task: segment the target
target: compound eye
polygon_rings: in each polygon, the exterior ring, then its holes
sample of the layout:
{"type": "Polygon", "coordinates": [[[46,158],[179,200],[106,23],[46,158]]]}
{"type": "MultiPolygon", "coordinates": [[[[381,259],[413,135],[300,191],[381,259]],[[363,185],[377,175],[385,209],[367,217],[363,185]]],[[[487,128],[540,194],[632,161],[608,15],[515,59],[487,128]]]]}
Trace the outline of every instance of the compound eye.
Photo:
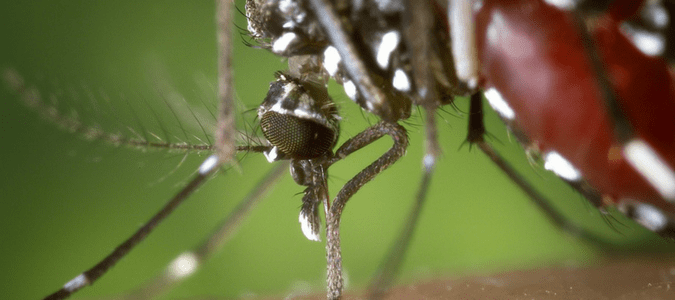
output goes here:
{"type": "Polygon", "coordinates": [[[268,111],[261,116],[261,127],[264,135],[272,145],[278,147],[281,152],[291,159],[309,159],[318,157],[324,154],[332,148],[336,134],[333,130],[323,125],[308,119],[304,119],[288,114],[283,114],[272,111],[268,111]]]}

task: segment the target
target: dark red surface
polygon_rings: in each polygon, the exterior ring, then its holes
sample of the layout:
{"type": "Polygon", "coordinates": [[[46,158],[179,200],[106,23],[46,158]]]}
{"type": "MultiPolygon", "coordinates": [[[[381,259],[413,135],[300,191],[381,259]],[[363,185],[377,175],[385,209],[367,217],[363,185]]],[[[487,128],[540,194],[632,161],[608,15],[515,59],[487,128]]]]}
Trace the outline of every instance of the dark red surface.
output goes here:
{"type": "MultiPolygon", "coordinates": [[[[675,212],[675,207],[667,202],[619,155],[610,155],[611,147],[618,146],[596,79],[572,15],[540,1],[486,1],[476,15],[478,49],[485,86],[496,88],[509,103],[516,113],[516,119],[513,125],[519,128],[545,152],[554,150],[561,154],[581,171],[585,179],[602,194],[610,196],[615,200],[629,198],[652,203],[667,211],[675,212]]],[[[599,19],[592,34],[613,89],[625,111],[638,136],[648,142],[674,167],[675,161],[675,94],[673,88],[673,79],[664,60],[646,56],[636,49],[618,29],[619,24],[609,17],[599,19]]]]}

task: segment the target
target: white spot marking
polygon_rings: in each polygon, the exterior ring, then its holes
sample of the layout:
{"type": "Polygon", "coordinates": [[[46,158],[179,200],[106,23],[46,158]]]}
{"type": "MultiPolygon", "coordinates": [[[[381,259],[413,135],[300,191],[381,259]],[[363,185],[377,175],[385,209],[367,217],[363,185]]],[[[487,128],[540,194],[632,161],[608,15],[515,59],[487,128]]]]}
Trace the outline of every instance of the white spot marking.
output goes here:
{"type": "Polygon", "coordinates": [[[250,18],[249,19],[249,23],[248,21],[247,29],[251,34],[253,36],[260,36],[260,33],[254,28],[250,18]]]}
{"type": "Polygon", "coordinates": [[[551,151],[544,156],[544,162],[545,160],[544,168],[553,172],[557,175],[566,180],[571,181],[577,181],[581,179],[581,175],[580,171],[575,168],[572,164],[561,155],[555,151],[551,151]]]}
{"type": "Polygon", "coordinates": [[[473,84],[477,83],[478,69],[478,60],[476,55],[475,28],[473,17],[472,6],[475,4],[470,0],[455,0],[449,2],[448,16],[449,26],[451,30],[451,41],[453,53],[453,58],[458,79],[473,84]]]}
{"type": "MultiPolygon", "coordinates": [[[[281,107],[282,101],[278,101],[268,110],[271,111],[283,114],[287,112],[287,110],[281,107]]],[[[282,99],[285,99],[288,94],[287,92],[282,99]]]]}
{"type": "Polygon", "coordinates": [[[393,87],[400,91],[407,92],[411,90],[410,82],[408,78],[408,77],[403,70],[399,69],[397,69],[394,74],[393,81],[393,87]]]}
{"type": "Polygon", "coordinates": [[[70,292],[72,292],[76,291],[89,284],[89,279],[82,273],[66,283],[64,286],[64,289],[70,292]]]}
{"type": "Polygon", "coordinates": [[[356,92],[356,87],[352,81],[346,81],[345,83],[344,81],[343,87],[346,93],[350,99],[355,100],[356,100],[357,90],[356,92]]]}
{"type": "Polygon", "coordinates": [[[300,108],[298,108],[293,111],[293,112],[295,116],[302,118],[308,118],[312,115],[305,110],[300,108]]]}
{"type": "Polygon", "coordinates": [[[388,67],[390,55],[397,47],[400,39],[399,34],[395,31],[390,31],[382,36],[382,40],[378,48],[376,59],[379,66],[384,69],[388,67]]]}
{"type": "Polygon", "coordinates": [[[425,170],[429,171],[432,170],[435,164],[436,160],[434,156],[430,154],[426,154],[423,160],[423,163],[425,170]]]}
{"type": "Polygon", "coordinates": [[[324,52],[324,67],[329,74],[330,76],[334,77],[338,70],[338,65],[341,60],[341,57],[338,52],[336,48],[332,46],[328,46],[324,52]]]}
{"type": "Polygon", "coordinates": [[[472,9],[474,13],[476,13],[482,9],[483,5],[483,0],[477,0],[473,1],[472,9]]]}
{"type": "Polygon", "coordinates": [[[286,32],[288,33],[285,33],[278,39],[273,43],[272,50],[275,53],[282,53],[287,49],[289,45],[297,36],[295,33],[291,32],[286,32]]]}
{"type": "Polygon", "coordinates": [[[654,27],[659,29],[663,29],[667,27],[670,21],[668,13],[661,3],[653,1],[648,4],[642,12],[643,17],[650,21],[654,27]]]}
{"type": "Polygon", "coordinates": [[[658,56],[663,54],[665,50],[666,44],[665,39],[663,35],[655,32],[651,32],[633,27],[627,23],[623,23],[621,27],[621,32],[628,37],[635,47],[643,53],[648,56],[658,56]]]}
{"type": "Polygon", "coordinates": [[[199,259],[194,253],[190,252],[185,252],[181,254],[169,264],[168,270],[170,275],[174,278],[182,278],[193,274],[196,270],[199,264],[199,259]]]}
{"type": "Polygon", "coordinates": [[[268,161],[269,162],[271,163],[276,161],[279,155],[278,154],[278,149],[275,145],[271,150],[263,152],[264,155],[268,161]]]}
{"type": "Polygon", "coordinates": [[[630,164],[668,201],[675,204],[675,174],[663,159],[658,155],[654,149],[645,142],[641,140],[632,140],[624,146],[624,153],[625,157],[630,164]]]}
{"type": "Polygon", "coordinates": [[[278,2],[278,10],[284,14],[289,14],[290,12],[293,7],[292,3],[293,4],[291,0],[282,0],[278,2]]]}
{"type": "Polygon", "coordinates": [[[309,220],[308,217],[301,212],[299,216],[299,223],[300,221],[302,231],[306,238],[312,241],[322,241],[318,232],[319,230],[314,231],[312,228],[312,224],[309,220]]]}
{"type": "Polygon", "coordinates": [[[282,28],[287,29],[291,29],[295,27],[295,23],[290,21],[285,23],[282,26],[282,28]]]}
{"type": "Polygon", "coordinates": [[[216,156],[215,154],[210,156],[200,165],[199,170],[199,174],[203,176],[209,173],[213,170],[214,167],[216,167],[219,159],[217,155],[216,156]]]}
{"type": "Polygon", "coordinates": [[[366,108],[367,106],[368,111],[374,112],[374,106],[371,102],[367,101],[366,104],[366,108]]]}
{"type": "Polygon", "coordinates": [[[653,206],[648,204],[642,203],[636,203],[635,208],[634,215],[635,213],[634,221],[635,221],[651,231],[657,232],[663,229],[667,225],[668,221],[666,217],[660,210],[653,206]]]}
{"type": "Polygon", "coordinates": [[[494,88],[489,88],[484,94],[492,108],[500,114],[504,118],[508,120],[513,120],[515,117],[515,113],[513,109],[509,106],[507,102],[498,91],[494,88]]]}
{"type": "MultiPolygon", "coordinates": [[[[282,97],[282,99],[288,98],[289,94],[291,93],[297,89],[297,84],[296,84],[293,82],[289,82],[284,85],[284,94],[282,97]]],[[[284,76],[284,79],[282,80],[287,80],[284,76]]]]}
{"type": "Polygon", "coordinates": [[[545,0],[546,3],[550,5],[554,6],[562,10],[569,10],[567,11],[574,9],[579,1],[580,0],[545,0]]]}

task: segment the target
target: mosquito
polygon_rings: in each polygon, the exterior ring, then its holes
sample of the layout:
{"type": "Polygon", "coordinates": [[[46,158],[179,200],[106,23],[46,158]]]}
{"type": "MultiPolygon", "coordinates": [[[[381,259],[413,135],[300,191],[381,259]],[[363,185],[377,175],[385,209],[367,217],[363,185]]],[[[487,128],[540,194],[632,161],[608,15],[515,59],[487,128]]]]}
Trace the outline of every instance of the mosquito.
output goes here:
{"type": "MultiPolygon", "coordinates": [[[[51,167],[48,161],[62,161],[63,157],[70,157],[53,177],[64,177],[63,174],[69,174],[66,177],[71,180],[60,184],[65,186],[66,193],[61,196],[65,202],[68,198],[74,198],[77,193],[73,191],[84,189],[84,187],[114,185],[109,183],[111,177],[123,178],[134,174],[130,182],[115,184],[113,187],[106,189],[105,192],[93,191],[83,197],[87,204],[107,203],[106,208],[90,209],[95,211],[98,210],[105,215],[95,215],[87,210],[87,213],[82,213],[84,204],[69,204],[69,206],[54,199],[54,192],[40,192],[39,189],[24,188],[24,190],[32,193],[39,193],[38,196],[25,197],[18,193],[13,194],[12,198],[27,199],[34,199],[39,203],[50,202],[44,205],[53,205],[48,207],[41,206],[40,213],[33,222],[19,221],[21,218],[9,209],[2,210],[7,212],[6,220],[18,220],[8,227],[12,229],[10,236],[16,236],[26,228],[41,227],[53,230],[45,230],[45,233],[37,236],[47,236],[42,238],[47,239],[48,236],[56,239],[46,246],[41,237],[39,244],[32,244],[28,249],[40,249],[48,257],[36,260],[32,254],[30,259],[20,261],[33,261],[36,266],[30,272],[34,278],[34,274],[41,274],[44,269],[55,270],[54,279],[50,279],[49,289],[46,288],[44,290],[50,290],[52,286],[61,284],[63,273],[76,274],[91,265],[91,262],[95,261],[111,250],[119,241],[125,238],[129,232],[138,227],[160,204],[148,208],[146,212],[139,212],[142,215],[130,221],[125,219],[133,219],[127,213],[122,213],[122,216],[109,212],[111,206],[130,207],[134,211],[140,210],[137,205],[143,205],[151,201],[146,200],[148,194],[156,194],[160,198],[159,203],[166,200],[176,190],[175,182],[162,187],[153,185],[153,179],[165,177],[166,173],[170,173],[183,157],[182,153],[168,158],[166,154],[149,153],[160,162],[152,161],[153,158],[143,158],[140,164],[153,165],[150,169],[156,168],[157,165],[164,165],[166,167],[150,174],[138,174],[138,157],[147,157],[147,153],[137,153],[137,150],[112,148],[113,150],[102,144],[92,144],[90,142],[81,141],[46,125],[28,125],[33,126],[30,131],[38,133],[31,135],[23,132],[20,137],[29,140],[17,139],[14,145],[30,144],[36,140],[33,136],[46,137],[44,144],[30,147],[30,149],[56,148],[58,151],[52,152],[51,156],[36,155],[32,153],[23,153],[25,159],[16,161],[30,161],[29,167],[11,168],[11,169],[21,169],[21,173],[10,173],[14,175],[8,177],[17,178],[7,182],[8,186],[14,185],[14,183],[28,181],[31,182],[37,180],[36,177],[30,177],[27,174],[33,174],[39,166],[40,169],[57,168],[51,167]],[[88,178],[89,176],[78,176],[72,171],[75,168],[88,169],[88,175],[106,172],[106,176],[97,181],[88,178]],[[66,222],[63,219],[75,219],[74,223],[60,230],[53,229],[56,223],[66,222]],[[92,248],[92,239],[101,240],[105,244],[101,246],[96,246],[97,250],[88,250],[92,248]],[[92,225],[101,220],[113,219],[125,222],[111,221],[111,223],[101,225],[92,225]],[[111,227],[126,226],[118,230],[123,232],[114,234],[107,232],[111,227]],[[33,158],[36,156],[52,158],[43,162],[36,162],[33,158]],[[86,229],[94,233],[73,233],[73,230],[86,229]],[[65,261],[76,251],[78,254],[72,262],[65,261]],[[136,188],[130,188],[133,181],[141,181],[136,188]],[[59,254],[51,249],[62,248],[65,253],[59,254]],[[99,199],[104,195],[110,194],[110,200],[99,199]],[[98,252],[90,254],[93,258],[88,259],[81,255],[89,255],[88,252],[98,252]],[[121,204],[121,200],[131,200],[131,204],[121,204]],[[116,194],[128,189],[129,195],[116,194]],[[78,221],[78,218],[87,218],[89,221],[78,221]],[[68,211],[76,212],[73,215],[66,215],[68,211]],[[58,138],[49,138],[50,135],[57,135],[58,138]],[[53,221],[51,218],[59,218],[59,221],[53,221]],[[130,166],[121,167],[122,163],[130,166]],[[76,240],[83,240],[81,245],[76,240]],[[120,174],[116,176],[110,176],[110,174],[120,174]],[[80,252],[87,252],[84,254],[79,254],[80,252]],[[69,153],[76,152],[69,156],[69,153]],[[78,252],[78,249],[85,249],[78,252]],[[76,147],[72,144],[80,145],[76,147]],[[16,224],[21,224],[18,228],[16,224]],[[111,172],[117,170],[116,173],[111,172]]],[[[259,224],[260,230],[248,233],[245,226],[238,236],[253,236],[253,240],[262,240],[264,242],[245,250],[237,250],[236,241],[233,241],[232,252],[227,252],[226,248],[222,254],[230,257],[229,266],[233,266],[242,261],[242,256],[249,258],[241,269],[226,268],[226,271],[218,271],[222,267],[222,263],[211,262],[205,268],[212,269],[213,274],[204,272],[193,279],[193,286],[179,287],[173,296],[175,297],[190,293],[191,290],[204,288],[206,285],[207,291],[210,287],[213,291],[222,291],[227,296],[241,296],[247,292],[274,289],[276,290],[288,290],[293,284],[299,283],[299,285],[309,283],[310,286],[320,286],[323,280],[323,246],[310,243],[301,235],[297,224],[297,208],[300,205],[299,196],[293,196],[294,194],[302,191],[296,186],[293,188],[280,186],[275,188],[286,192],[274,191],[279,197],[270,197],[265,203],[274,203],[274,205],[265,209],[272,213],[268,216],[254,217],[247,222],[248,226],[259,224]],[[232,282],[242,277],[251,277],[254,281],[261,281],[260,277],[268,278],[262,281],[273,281],[279,283],[276,287],[263,286],[258,288],[248,287],[252,285],[238,282],[231,284],[240,288],[236,289],[222,286],[221,282],[232,282]],[[309,265],[311,260],[317,268],[305,272],[305,275],[293,275],[291,280],[278,280],[290,276],[284,275],[301,265],[309,265]],[[280,271],[276,275],[266,273],[271,262],[290,260],[294,262],[284,267],[278,267],[280,271]],[[278,228],[283,221],[275,222],[278,218],[285,214],[286,220],[292,220],[287,223],[288,231],[278,232],[278,231],[269,232],[270,228],[278,228]],[[261,269],[253,270],[253,266],[261,257],[271,258],[262,263],[261,269]],[[216,275],[225,272],[233,277],[225,278],[216,275]],[[269,252],[255,252],[266,248],[269,252]],[[310,255],[298,255],[298,253],[313,253],[310,255]],[[285,207],[286,214],[280,211],[285,207]]],[[[167,240],[163,242],[156,238],[157,248],[142,250],[142,248],[138,250],[136,255],[126,258],[128,262],[119,264],[106,278],[116,276],[117,279],[111,279],[106,285],[105,281],[100,281],[95,288],[101,292],[87,292],[85,289],[83,296],[88,296],[86,293],[108,293],[113,294],[121,290],[125,290],[148,278],[160,271],[164,264],[189,246],[184,245],[198,243],[200,236],[205,235],[221,216],[213,216],[210,222],[205,221],[206,217],[199,213],[197,216],[173,216],[182,222],[166,229],[164,234],[167,240]],[[153,267],[146,267],[140,264],[150,258],[158,258],[153,267]],[[129,271],[119,271],[119,275],[115,275],[115,270],[124,268],[124,265],[134,269],[129,271]],[[177,240],[182,228],[184,240],[177,240]],[[199,225],[195,221],[206,222],[208,225],[199,225]],[[172,247],[174,250],[170,251],[165,248],[172,247]],[[157,253],[162,253],[161,259],[157,253]],[[194,224],[188,227],[185,224],[194,224]],[[195,232],[200,231],[201,234],[195,232]]],[[[348,242],[348,236],[353,234],[343,234],[343,243],[362,245],[368,241],[372,242],[373,235],[384,235],[386,227],[394,227],[390,229],[389,239],[381,243],[387,243],[393,238],[397,227],[405,214],[399,212],[398,217],[394,216],[387,221],[390,222],[378,225],[381,220],[373,215],[387,214],[386,211],[395,205],[393,201],[411,201],[418,180],[404,177],[406,171],[392,169],[394,175],[388,176],[385,172],[381,178],[368,185],[380,181],[385,188],[393,183],[401,184],[402,182],[410,185],[404,190],[409,190],[409,195],[401,198],[386,194],[382,191],[368,191],[368,187],[359,192],[359,197],[364,199],[376,199],[376,198],[392,199],[374,203],[364,203],[369,201],[357,201],[350,202],[349,215],[345,215],[349,220],[344,220],[344,231],[358,232],[358,231],[368,230],[370,232],[359,240],[355,238],[352,242],[348,242]],[[372,205],[368,207],[361,207],[356,203],[372,205]],[[347,226],[353,226],[351,230],[347,226]],[[354,225],[349,225],[351,221],[354,225]],[[402,199],[402,200],[393,200],[393,199],[402,199]]],[[[491,195],[480,194],[480,188],[472,188],[462,193],[461,191],[449,193],[441,188],[436,193],[429,196],[431,199],[447,199],[450,193],[456,201],[444,200],[436,202],[455,202],[450,208],[434,208],[439,211],[452,211],[458,214],[457,202],[471,202],[471,199],[478,199],[474,202],[480,203],[480,199],[503,199],[503,205],[495,204],[493,201],[490,204],[491,209],[487,209],[479,204],[478,214],[481,215],[487,211],[499,207],[498,215],[504,215],[504,210],[508,208],[517,211],[518,218],[527,219],[529,214],[526,212],[528,205],[525,199],[519,207],[504,197],[501,190],[493,192],[491,195]]],[[[458,183],[460,179],[478,183],[488,180],[482,176],[482,171],[495,173],[497,177],[502,176],[482,158],[474,156],[454,157],[450,158],[451,154],[443,159],[446,161],[439,165],[439,169],[450,169],[455,175],[436,174],[439,178],[443,178],[449,182],[458,183]],[[464,172],[456,170],[461,160],[468,160],[475,164],[464,167],[464,172]],[[475,161],[483,161],[483,166],[477,167],[475,161]],[[472,170],[477,173],[474,176],[467,176],[472,170]]],[[[245,175],[239,186],[234,176],[230,174],[215,179],[196,194],[204,194],[208,198],[226,197],[239,198],[243,197],[244,192],[239,190],[247,190],[242,187],[254,188],[253,185],[256,181],[251,178],[255,176],[246,170],[269,166],[264,161],[258,164],[252,162],[252,155],[249,155],[244,162],[240,163],[245,175]],[[216,189],[219,181],[231,188],[219,191],[209,189],[216,189]]],[[[83,87],[77,79],[69,83],[50,83],[52,77],[48,74],[42,76],[47,83],[44,86],[56,86],[56,90],[61,89],[65,91],[55,93],[57,101],[67,97],[62,95],[71,94],[67,87],[75,85],[77,90],[72,94],[80,95],[85,102],[92,100],[85,92],[97,83],[85,83],[83,87]]],[[[245,66],[235,71],[235,74],[251,67],[255,73],[269,74],[269,77],[256,83],[256,88],[263,91],[258,96],[243,97],[243,90],[237,89],[241,98],[251,98],[250,103],[253,103],[250,107],[257,106],[264,96],[265,89],[273,79],[273,72],[284,67],[272,68],[263,72],[262,67],[253,67],[250,62],[242,63],[245,66]]],[[[349,250],[355,265],[363,262],[372,261],[372,257],[380,257],[385,247],[380,247],[379,250],[360,249],[349,250]]],[[[424,272],[429,265],[440,266],[440,269],[448,266],[448,262],[443,263],[436,258],[418,264],[417,266],[408,267],[407,272],[414,273],[424,272]]],[[[173,175],[179,179],[173,181],[184,181],[192,170],[184,165],[192,164],[193,170],[205,156],[199,157],[188,156],[187,161],[178,169],[183,170],[184,175],[173,175]]],[[[374,261],[364,271],[350,271],[351,268],[346,266],[350,278],[363,281],[376,267],[374,261]]],[[[410,149],[407,158],[417,171],[421,160],[420,149],[410,149]],[[416,154],[411,152],[418,151],[416,154]]],[[[432,240],[431,245],[418,244],[415,248],[443,249],[444,246],[438,246],[439,239],[436,233],[425,239],[432,240]]],[[[30,290],[33,298],[44,294],[44,291],[35,291],[33,280],[22,280],[28,287],[21,288],[22,291],[30,290]]],[[[359,168],[349,170],[344,173],[331,170],[331,175],[346,180],[352,176],[359,168]]],[[[430,228],[444,228],[455,225],[449,225],[447,215],[439,218],[438,223],[443,225],[427,225],[430,228]]],[[[207,20],[212,20],[213,13],[200,15],[195,13],[194,19],[184,23],[185,25],[198,22],[198,20],[206,17],[207,20]]],[[[184,17],[185,11],[180,8],[175,8],[174,14],[165,20],[175,20],[184,17]]],[[[154,31],[149,31],[156,35],[166,29],[166,26],[171,23],[168,21],[157,26],[154,31]]],[[[481,239],[494,240],[504,240],[501,233],[492,236],[483,236],[481,239]]],[[[9,250],[13,252],[9,256],[13,261],[18,253],[32,253],[26,250],[9,250]]],[[[129,8],[128,11],[118,11],[120,15],[128,16],[135,10],[135,7],[129,8]]],[[[414,257],[420,258],[427,255],[422,251],[415,255],[415,249],[410,255],[414,261],[414,257]]],[[[95,94],[96,101],[105,103],[105,94],[95,94]]],[[[352,116],[349,121],[360,118],[358,110],[351,110],[352,116]]],[[[202,213],[217,210],[212,208],[194,208],[202,213]]],[[[181,130],[179,127],[171,129],[171,135],[179,135],[181,130]]],[[[568,250],[570,255],[581,255],[582,250],[568,250]]],[[[421,144],[421,137],[412,136],[413,143],[421,144]]],[[[530,231],[528,240],[539,242],[539,237],[532,236],[530,231]]],[[[155,14],[168,13],[160,8],[154,7],[155,14]]],[[[460,238],[453,236],[452,247],[455,248],[460,238]]],[[[557,236],[558,244],[567,243],[567,240],[557,236]]],[[[473,244],[468,249],[476,249],[481,243],[469,242],[473,244]]],[[[510,248],[504,245],[491,245],[495,249],[510,248]]],[[[523,222],[522,227],[525,229],[532,226],[530,222],[523,222]]],[[[70,31],[66,25],[62,33],[66,37],[70,31]]],[[[457,133],[454,140],[461,141],[463,134],[457,133]]],[[[227,201],[221,199],[214,204],[217,207],[227,201]]],[[[39,117],[32,116],[34,123],[40,124],[39,117]]],[[[512,222],[511,218],[504,218],[501,223],[512,222]]],[[[189,44],[190,41],[188,37],[183,40],[183,45],[189,44]]],[[[73,49],[66,46],[62,50],[64,53],[73,49]]],[[[18,147],[16,152],[24,152],[26,148],[18,147]]],[[[51,177],[43,178],[45,182],[53,182],[51,177]]],[[[537,214],[535,209],[531,209],[530,217],[537,214]]],[[[26,67],[23,74],[30,73],[31,68],[26,67]]],[[[40,80],[39,71],[35,71],[37,75],[31,76],[40,80]]],[[[142,22],[146,18],[139,16],[137,22],[142,22]]],[[[22,234],[17,240],[25,241],[26,239],[22,234]]],[[[235,62],[238,61],[240,52],[235,54],[235,62]]],[[[484,232],[491,232],[494,227],[486,228],[484,232]]],[[[509,243],[519,244],[514,237],[509,243]]],[[[122,46],[118,53],[123,53],[126,48],[122,46]]],[[[186,88],[187,91],[196,89],[194,82],[192,88],[186,88]]],[[[340,106],[352,105],[345,98],[345,104],[340,106]]],[[[351,134],[354,135],[360,131],[353,129],[351,134]]],[[[215,87],[211,85],[210,92],[214,93],[215,87]]],[[[240,53],[253,52],[251,48],[240,53]]],[[[78,111],[78,114],[85,115],[88,112],[78,111]]],[[[456,125],[454,128],[464,128],[464,125],[456,125]]],[[[192,30],[184,35],[191,36],[193,34],[192,30]]],[[[518,195],[519,192],[513,187],[510,188],[518,195]]],[[[90,24],[78,24],[85,28],[90,24]]],[[[245,78],[254,78],[255,76],[241,76],[245,78]]],[[[199,202],[200,199],[191,200],[193,203],[199,202]]],[[[100,25],[102,29],[110,24],[100,25]]],[[[502,140],[508,140],[508,137],[502,136],[502,140]]],[[[139,90],[133,90],[127,94],[131,94],[139,90]]],[[[11,111],[20,112],[21,109],[15,109],[11,111]]],[[[480,235],[473,231],[470,235],[480,235]]],[[[91,7],[91,10],[96,11],[97,7],[91,7]]],[[[104,44],[112,47],[114,43],[104,44]]],[[[101,40],[98,38],[92,40],[92,42],[101,40]]],[[[507,179],[499,179],[504,182],[508,182],[507,179]]],[[[549,191],[551,194],[558,194],[554,191],[549,191]]],[[[70,58],[77,63],[77,58],[70,58]]],[[[213,29],[205,31],[213,33],[213,29]]],[[[212,63],[214,59],[206,59],[212,63]]],[[[45,97],[45,101],[53,101],[45,97]]],[[[23,119],[16,123],[24,123],[23,119]]],[[[124,7],[119,3],[114,5],[124,7]]],[[[212,21],[206,22],[212,26],[212,21]]],[[[133,99],[143,98],[143,95],[133,99]]],[[[138,126],[131,123],[128,126],[138,126]]],[[[550,232],[556,231],[551,227],[550,232]]],[[[544,243],[551,247],[551,243],[544,243]]],[[[102,103],[99,109],[105,106],[102,103]]],[[[204,204],[195,204],[197,207],[204,204]]],[[[403,207],[401,212],[408,208],[403,207]]],[[[204,294],[203,290],[197,293],[204,294]]],[[[447,134],[449,140],[451,133],[447,134]]],[[[37,239],[35,236],[29,240],[37,239]]],[[[449,141],[448,144],[456,145],[449,141]]],[[[26,48],[33,45],[25,45],[26,48]]],[[[106,48],[102,46],[96,49],[106,48]]],[[[244,61],[244,57],[241,57],[241,61],[244,61]]],[[[170,123],[175,121],[163,121],[170,123]]],[[[234,205],[234,201],[228,205],[234,205]]],[[[132,98],[126,94],[125,97],[132,98]]],[[[91,81],[98,81],[92,78],[91,81]]],[[[36,204],[27,207],[34,207],[36,204]]],[[[557,233],[550,233],[555,236],[557,233]]],[[[23,244],[17,241],[16,244],[23,244]]],[[[243,4],[238,5],[243,8],[243,4]]],[[[148,9],[150,13],[153,9],[148,9]]],[[[205,56],[201,54],[195,56],[205,56]]],[[[110,90],[115,90],[114,86],[110,90]]],[[[424,231],[423,227],[419,231],[424,231]]],[[[344,114],[349,115],[348,111],[344,114]]],[[[132,30],[126,32],[135,32],[132,30]]],[[[360,128],[366,128],[362,125],[360,128]]],[[[286,179],[288,184],[290,180],[286,179]]],[[[263,206],[260,209],[265,210],[263,206]]],[[[345,251],[348,251],[345,245],[345,251]]]]}

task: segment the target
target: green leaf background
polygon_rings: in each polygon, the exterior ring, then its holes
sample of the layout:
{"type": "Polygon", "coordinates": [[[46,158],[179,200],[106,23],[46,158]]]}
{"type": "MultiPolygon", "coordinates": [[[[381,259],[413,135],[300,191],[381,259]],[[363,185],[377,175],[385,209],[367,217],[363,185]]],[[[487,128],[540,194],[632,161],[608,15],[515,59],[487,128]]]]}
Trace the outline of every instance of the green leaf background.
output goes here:
{"type": "MultiPolygon", "coordinates": [[[[212,1],[13,1],[0,5],[0,69],[15,71],[48,102],[67,115],[76,115],[83,123],[128,136],[146,131],[174,141],[208,142],[188,107],[194,111],[210,136],[216,121],[211,116],[216,106],[216,54],[214,8],[212,1]],[[180,123],[167,107],[165,101],[175,109],[180,123]]],[[[98,261],[154,214],[190,177],[208,153],[184,153],[116,147],[102,141],[88,141],[49,122],[24,105],[16,93],[5,87],[1,88],[2,142],[0,193],[0,255],[2,299],[34,299],[43,297],[98,261]]],[[[430,189],[429,200],[404,263],[400,283],[440,276],[454,277],[557,265],[588,265],[603,259],[598,249],[559,231],[482,153],[461,146],[466,132],[467,99],[457,99],[458,112],[451,108],[438,113],[441,144],[444,150],[430,189]]],[[[168,299],[202,296],[230,298],[252,295],[284,295],[300,285],[322,294],[325,283],[325,244],[306,240],[297,221],[302,189],[287,174],[244,223],[234,238],[188,280],[164,297],[168,299]]],[[[208,182],[146,240],[99,281],[76,295],[74,299],[108,296],[123,292],[158,274],[176,255],[200,242],[272,166],[259,154],[240,155],[240,162],[208,182]]],[[[367,185],[348,203],[342,223],[343,258],[350,289],[363,288],[392,242],[410,207],[420,179],[423,147],[423,122],[417,110],[412,118],[403,122],[410,132],[411,144],[406,157],[367,185]]],[[[527,162],[520,145],[513,141],[493,111],[488,111],[488,124],[495,146],[570,218],[620,245],[637,248],[664,243],[623,218],[617,234],[585,200],[548,172],[527,162]]],[[[234,72],[240,131],[250,131],[256,107],[265,95],[274,71],[285,68],[285,61],[263,50],[250,48],[235,34],[234,72]]],[[[349,178],[384,152],[392,143],[385,138],[329,170],[332,196],[349,178]]],[[[346,98],[341,88],[332,83],[331,92],[343,115],[342,142],[377,120],[346,98]]],[[[237,12],[236,25],[245,28],[245,19],[237,12]]]]}

